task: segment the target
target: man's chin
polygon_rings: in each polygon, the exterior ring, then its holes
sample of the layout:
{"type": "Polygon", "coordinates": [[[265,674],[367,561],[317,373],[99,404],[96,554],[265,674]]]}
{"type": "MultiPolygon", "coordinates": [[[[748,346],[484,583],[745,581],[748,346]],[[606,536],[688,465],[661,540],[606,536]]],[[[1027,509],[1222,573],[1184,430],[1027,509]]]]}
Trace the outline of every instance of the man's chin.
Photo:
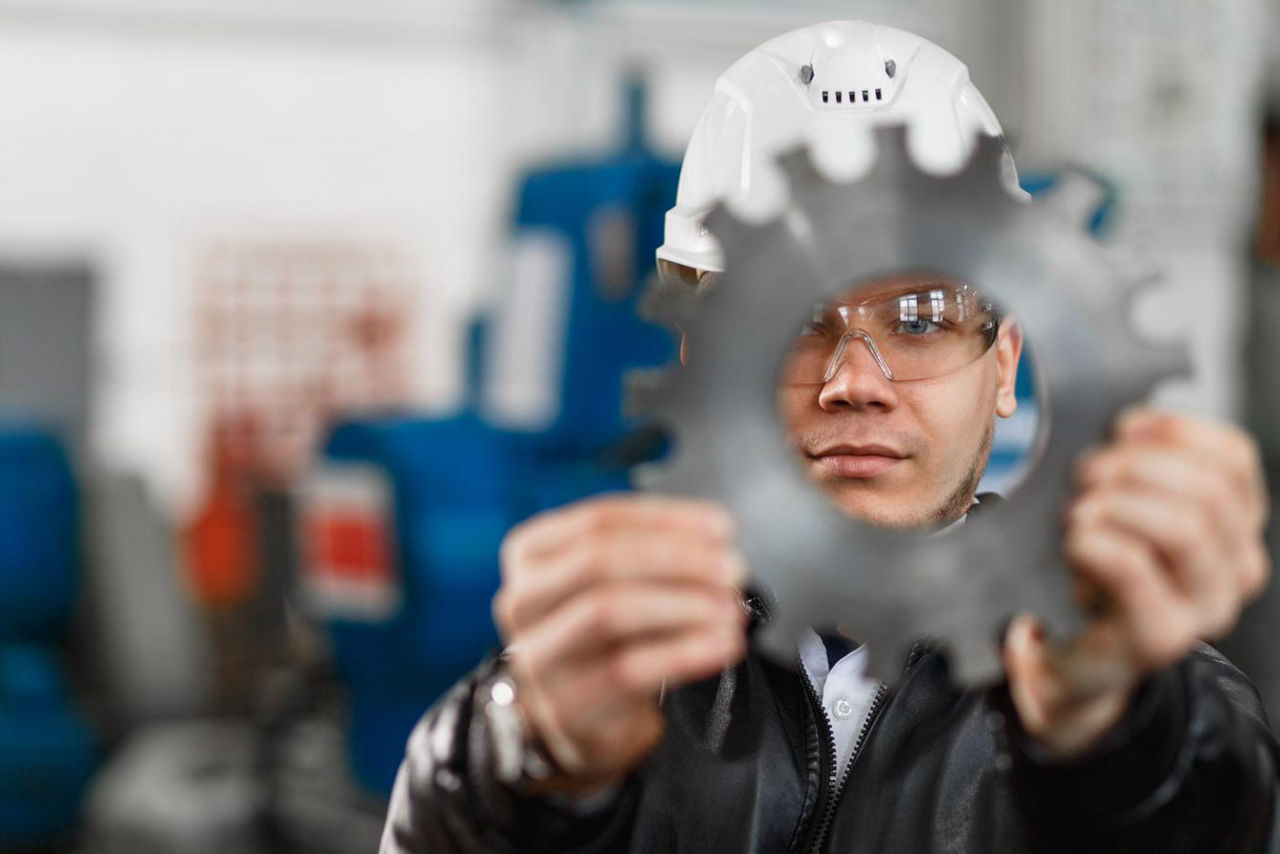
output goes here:
{"type": "Polygon", "coordinates": [[[849,518],[874,527],[903,531],[928,531],[946,523],[931,506],[919,507],[872,490],[833,487],[824,489],[839,511],[849,518]]]}
{"type": "Polygon", "coordinates": [[[848,518],[875,527],[900,531],[930,532],[946,526],[963,516],[971,504],[976,482],[971,484],[967,478],[965,483],[951,494],[943,498],[935,496],[928,500],[907,497],[883,484],[839,482],[821,482],[819,486],[834,506],[848,518]]]}

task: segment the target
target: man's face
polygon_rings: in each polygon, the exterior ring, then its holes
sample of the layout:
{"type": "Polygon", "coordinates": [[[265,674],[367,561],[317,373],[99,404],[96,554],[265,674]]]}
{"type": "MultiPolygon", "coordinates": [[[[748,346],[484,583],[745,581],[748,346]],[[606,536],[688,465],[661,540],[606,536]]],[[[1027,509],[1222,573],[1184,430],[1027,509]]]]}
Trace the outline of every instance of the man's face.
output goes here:
{"type": "Polygon", "coordinates": [[[993,346],[986,337],[954,361],[961,366],[924,379],[890,380],[868,344],[879,340],[881,358],[897,377],[914,375],[908,361],[916,357],[905,349],[917,345],[918,337],[891,339],[889,335],[910,332],[913,336],[937,334],[943,326],[928,320],[927,299],[920,318],[904,324],[896,311],[900,294],[908,292],[936,293],[955,284],[934,275],[905,275],[878,279],[853,289],[831,304],[841,328],[820,330],[798,341],[779,386],[779,408],[789,441],[799,454],[807,475],[846,513],[873,524],[898,528],[935,526],[951,522],[967,512],[989,456],[995,416],[1010,417],[1016,408],[1014,385],[1022,344],[1021,333],[1008,319],[1002,323],[993,346]],[[842,337],[845,344],[834,361],[825,360],[826,368],[804,382],[788,382],[788,374],[802,347],[824,346],[811,335],[828,335],[825,352],[834,354],[842,337]],[[876,314],[875,305],[889,306],[893,311],[876,314]]]}

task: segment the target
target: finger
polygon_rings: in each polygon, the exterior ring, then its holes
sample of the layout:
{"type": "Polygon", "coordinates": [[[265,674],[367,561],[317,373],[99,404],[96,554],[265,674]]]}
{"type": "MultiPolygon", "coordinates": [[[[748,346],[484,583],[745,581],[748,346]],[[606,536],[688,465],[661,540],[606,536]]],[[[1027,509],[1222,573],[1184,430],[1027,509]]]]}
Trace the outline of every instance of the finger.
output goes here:
{"type": "Polygon", "coordinates": [[[581,698],[566,694],[558,696],[526,687],[520,691],[527,720],[564,775],[575,780],[576,788],[590,787],[599,782],[610,782],[641,759],[660,740],[665,723],[653,697],[617,699],[585,696],[581,698]]]}
{"type": "Polygon", "coordinates": [[[711,676],[736,663],[746,652],[745,634],[739,629],[727,631],[720,627],[704,627],[646,638],[616,647],[581,662],[544,662],[542,650],[522,646],[509,663],[542,727],[564,734],[577,734],[578,738],[598,728],[604,720],[637,706],[653,704],[662,685],[675,685],[711,676]]]}
{"type": "Polygon", "coordinates": [[[1007,634],[1003,654],[1011,698],[1025,729],[1052,753],[1065,758],[1086,749],[1113,726],[1123,712],[1136,677],[1131,665],[1112,648],[1096,647],[1088,642],[1094,628],[1065,648],[1050,644],[1034,618],[1023,616],[1013,621],[1007,634]]]}
{"type": "Polygon", "coordinates": [[[1238,542],[1246,538],[1256,538],[1262,528],[1261,508],[1250,494],[1243,492],[1223,469],[1182,449],[1175,449],[1164,446],[1120,446],[1099,451],[1082,459],[1077,469],[1077,484],[1086,490],[1115,485],[1135,487],[1176,496],[1202,506],[1212,521],[1217,535],[1225,541],[1238,542]]]}
{"type": "Polygon", "coordinates": [[[571,662],[601,653],[618,644],[648,635],[705,629],[742,632],[745,627],[746,613],[735,594],[683,586],[639,584],[619,584],[574,598],[521,640],[522,648],[546,661],[571,662]]]}
{"type": "Polygon", "coordinates": [[[1260,540],[1256,540],[1245,545],[1241,559],[1242,571],[1242,587],[1248,600],[1254,599],[1261,595],[1270,579],[1271,571],[1271,558],[1267,546],[1260,540]]]}
{"type": "Polygon", "coordinates": [[[1026,615],[1020,615],[1011,622],[1005,635],[1002,651],[1003,664],[1009,683],[1010,693],[1023,724],[1028,732],[1037,733],[1045,729],[1046,707],[1061,690],[1047,667],[1047,655],[1041,627],[1035,619],[1026,615]]]}
{"type": "Polygon", "coordinates": [[[1159,568],[1165,571],[1180,596],[1197,615],[1197,634],[1203,637],[1214,637],[1229,631],[1237,619],[1245,594],[1245,567],[1239,542],[1216,536],[1206,508],[1191,499],[1156,491],[1114,487],[1093,491],[1077,505],[1071,516],[1071,527],[1076,530],[1106,527],[1120,531],[1154,550],[1159,568]]]}
{"type": "Polygon", "coordinates": [[[1133,669],[1123,660],[1121,643],[1114,622],[1096,620],[1089,623],[1081,633],[1064,646],[1051,643],[1039,622],[1029,615],[1020,615],[1012,621],[1006,633],[1002,652],[1011,690],[1020,708],[1045,713],[1068,702],[1083,702],[1098,694],[1128,687],[1134,679],[1133,669]]]}
{"type": "Polygon", "coordinates": [[[1107,616],[1101,619],[1113,622],[1129,659],[1142,671],[1170,664],[1181,657],[1195,641],[1198,619],[1183,597],[1176,591],[1154,552],[1146,542],[1112,526],[1092,525],[1071,527],[1063,538],[1064,557],[1076,572],[1103,592],[1109,604],[1107,616]]]}
{"type": "Polygon", "coordinates": [[[1115,438],[1142,443],[1158,443],[1182,447],[1215,466],[1221,466],[1245,493],[1265,509],[1268,499],[1259,450],[1255,441],[1244,431],[1223,422],[1195,416],[1165,412],[1149,408],[1128,410],[1118,418],[1115,427],[1115,438]]]}
{"type": "Polygon", "coordinates": [[[625,528],[643,528],[653,533],[682,532],[714,542],[726,542],[733,534],[733,520],[726,510],[715,503],[693,499],[637,494],[623,494],[592,497],[568,506],[543,512],[514,528],[504,543],[503,562],[523,562],[556,550],[576,540],[625,528]]]}
{"type": "Polygon", "coordinates": [[[634,643],[625,644],[582,665],[579,693],[600,696],[650,696],[663,687],[677,685],[711,676],[738,662],[746,652],[746,636],[739,626],[701,626],[681,632],[647,637],[634,643]]]}
{"type": "Polygon", "coordinates": [[[570,545],[562,554],[544,558],[520,572],[513,571],[495,599],[495,616],[509,631],[519,631],[538,622],[563,603],[584,589],[604,584],[647,580],[705,586],[725,593],[743,584],[746,573],[745,561],[739,553],[686,532],[656,536],[640,530],[603,537],[586,538],[570,545]]]}
{"type": "Polygon", "coordinates": [[[628,770],[644,758],[660,740],[665,728],[663,718],[655,702],[651,701],[606,710],[588,730],[572,733],[577,737],[567,743],[573,744],[571,756],[561,759],[560,752],[553,752],[563,770],[570,771],[576,769],[579,776],[595,777],[607,783],[614,783],[623,771],[628,770]]]}

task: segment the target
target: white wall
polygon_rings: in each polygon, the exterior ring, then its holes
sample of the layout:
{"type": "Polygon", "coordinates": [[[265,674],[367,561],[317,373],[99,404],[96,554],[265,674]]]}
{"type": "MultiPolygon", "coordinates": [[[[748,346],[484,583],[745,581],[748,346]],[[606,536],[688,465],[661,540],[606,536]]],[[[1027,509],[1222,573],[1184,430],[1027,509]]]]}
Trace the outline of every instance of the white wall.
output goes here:
{"type": "Polygon", "coordinates": [[[1119,240],[1147,247],[1165,273],[1166,299],[1151,293],[1138,301],[1138,326],[1189,342],[1196,371],[1191,381],[1170,384],[1160,391],[1158,401],[1177,408],[1222,417],[1240,416],[1240,330],[1247,283],[1246,253],[1256,215],[1262,86],[1268,51],[1278,50],[1267,39],[1271,0],[1163,0],[1149,3],[1132,0],[1031,0],[1028,17],[1027,122],[1021,152],[1025,160],[1040,163],[1076,162],[1098,171],[1120,186],[1119,240]]]}
{"type": "Polygon", "coordinates": [[[207,239],[228,233],[266,236],[370,234],[416,250],[421,286],[417,365],[419,402],[447,406],[458,394],[457,319],[475,299],[506,201],[512,140],[496,111],[474,107],[501,99],[511,48],[502,33],[444,27],[414,39],[313,39],[194,27],[30,22],[13,17],[0,28],[0,246],[19,255],[69,251],[91,255],[101,265],[101,282],[94,447],[103,464],[142,471],[171,508],[188,508],[197,489],[196,406],[191,394],[191,254],[207,239]]]}

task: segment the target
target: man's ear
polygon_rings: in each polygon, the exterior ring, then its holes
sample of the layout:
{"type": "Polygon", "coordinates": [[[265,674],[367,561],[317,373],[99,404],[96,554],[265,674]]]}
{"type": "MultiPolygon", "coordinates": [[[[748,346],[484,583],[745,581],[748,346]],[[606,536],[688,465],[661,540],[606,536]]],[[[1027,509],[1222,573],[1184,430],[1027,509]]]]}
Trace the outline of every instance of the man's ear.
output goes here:
{"type": "Polygon", "coordinates": [[[1001,418],[1007,418],[1013,415],[1017,407],[1017,400],[1015,392],[1017,373],[1023,346],[1023,336],[1020,326],[1010,318],[1005,318],[1001,323],[995,345],[998,374],[998,387],[995,411],[1001,418]]]}

